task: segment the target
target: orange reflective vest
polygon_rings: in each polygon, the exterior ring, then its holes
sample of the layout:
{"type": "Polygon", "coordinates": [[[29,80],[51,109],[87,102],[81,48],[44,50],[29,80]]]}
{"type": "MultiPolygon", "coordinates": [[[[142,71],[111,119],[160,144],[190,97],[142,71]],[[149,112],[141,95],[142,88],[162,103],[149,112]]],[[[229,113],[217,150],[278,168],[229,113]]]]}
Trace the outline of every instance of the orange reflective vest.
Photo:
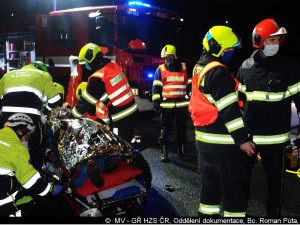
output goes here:
{"type": "MultiPolygon", "coordinates": [[[[213,61],[209,63],[208,63],[202,70],[193,76],[192,80],[192,93],[190,101],[189,108],[188,108],[191,114],[191,117],[195,126],[205,126],[214,123],[218,117],[218,111],[217,107],[210,103],[204,95],[200,92],[199,87],[200,84],[202,79],[207,72],[215,67],[220,66],[227,68],[226,66],[217,61],[213,61]]],[[[233,78],[236,84],[235,90],[237,91],[238,89],[238,82],[232,74],[230,72],[230,74],[233,78]]],[[[195,70],[198,65],[196,65],[194,69],[195,72],[195,70]]]]}
{"type": "Polygon", "coordinates": [[[105,118],[108,113],[108,106],[111,104],[116,107],[121,107],[127,104],[134,99],[134,96],[132,90],[129,85],[127,77],[125,75],[117,64],[113,62],[110,62],[102,68],[96,72],[88,79],[88,84],[92,77],[96,77],[100,78],[104,82],[109,101],[106,105],[99,100],[96,104],[97,110],[96,108],[97,115],[101,118],[105,118]]]}
{"type": "Polygon", "coordinates": [[[160,65],[161,74],[163,87],[162,92],[162,97],[165,98],[184,98],[186,94],[186,89],[188,81],[188,77],[185,63],[181,63],[181,71],[179,72],[171,72],[166,69],[165,64],[160,65]]]}

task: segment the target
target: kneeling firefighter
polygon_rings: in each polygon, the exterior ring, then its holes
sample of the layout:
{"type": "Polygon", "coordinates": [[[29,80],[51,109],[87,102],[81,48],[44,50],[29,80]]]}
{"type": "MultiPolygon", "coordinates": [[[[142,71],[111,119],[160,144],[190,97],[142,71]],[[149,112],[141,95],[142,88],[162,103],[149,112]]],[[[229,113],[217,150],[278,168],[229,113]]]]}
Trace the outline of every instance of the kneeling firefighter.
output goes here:
{"type": "Polygon", "coordinates": [[[46,150],[44,130],[43,124],[41,121],[41,112],[43,105],[43,96],[48,98],[45,110],[49,111],[62,104],[62,100],[53,82],[52,76],[48,73],[48,69],[44,63],[39,61],[35,61],[17,70],[13,70],[6,73],[0,81],[0,96],[2,96],[1,105],[2,120],[5,121],[13,114],[18,112],[26,114],[30,116],[36,125],[36,129],[28,143],[32,164],[37,169],[41,169],[43,161],[44,154],[46,150]]]}
{"type": "Polygon", "coordinates": [[[193,71],[192,86],[192,94],[190,102],[189,109],[195,128],[195,135],[201,181],[199,215],[202,216],[220,216],[221,203],[223,205],[223,216],[246,216],[247,200],[246,196],[247,190],[245,186],[246,176],[246,154],[251,155],[255,154],[255,145],[250,140],[244,125],[238,102],[237,93],[238,83],[229,70],[224,64],[229,62],[236,48],[241,48],[241,41],[237,35],[231,28],[224,26],[213,26],[207,33],[203,40],[203,51],[193,71]]]}
{"type": "Polygon", "coordinates": [[[76,118],[80,118],[87,112],[95,107],[102,110],[96,114],[102,116],[107,114],[109,126],[111,130],[130,143],[134,136],[134,123],[138,113],[138,109],[134,97],[132,90],[129,85],[127,78],[122,71],[118,64],[107,58],[103,58],[103,53],[101,49],[97,44],[89,43],[82,48],[79,53],[79,64],[86,67],[90,71],[91,75],[88,80],[88,83],[86,89],[82,94],[82,96],[72,110],[72,115],[76,118]]]}
{"type": "Polygon", "coordinates": [[[22,144],[30,139],[36,128],[32,119],[27,115],[23,113],[14,113],[5,121],[4,128],[0,130],[0,183],[1,181],[0,190],[0,216],[25,216],[30,214],[37,202],[41,200],[41,197],[45,197],[51,194],[53,195],[57,195],[63,190],[63,186],[50,183],[43,179],[40,174],[30,163],[30,157],[28,149],[22,144]]]}

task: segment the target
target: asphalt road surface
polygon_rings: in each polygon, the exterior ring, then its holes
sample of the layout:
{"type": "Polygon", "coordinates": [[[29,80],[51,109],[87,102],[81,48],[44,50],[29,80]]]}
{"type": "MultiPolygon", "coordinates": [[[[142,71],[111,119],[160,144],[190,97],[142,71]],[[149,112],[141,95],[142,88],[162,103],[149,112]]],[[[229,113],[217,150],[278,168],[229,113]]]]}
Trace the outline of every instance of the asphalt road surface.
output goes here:
{"type": "MultiPolygon", "coordinates": [[[[150,192],[149,196],[151,199],[150,203],[157,206],[160,210],[151,210],[151,206],[145,209],[145,216],[171,216],[196,217],[200,199],[199,196],[199,188],[200,186],[199,175],[197,171],[198,164],[197,159],[197,154],[194,139],[194,128],[190,119],[188,122],[188,138],[187,151],[189,158],[186,160],[182,160],[177,157],[176,146],[176,132],[175,127],[171,130],[170,141],[171,147],[169,151],[170,163],[163,163],[159,161],[160,151],[157,141],[160,133],[159,121],[159,117],[157,116],[150,119],[138,120],[137,127],[143,135],[143,143],[146,148],[141,152],[149,162],[153,177],[152,185],[155,197],[154,198],[150,192]],[[166,185],[170,185],[176,189],[172,192],[165,189],[166,185]]],[[[247,211],[247,216],[256,217],[266,217],[265,204],[267,197],[267,189],[266,178],[261,164],[259,161],[254,167],[251,180],[251,197],[247,211]]],[[[287,217],[300,217],[300,179],[294,174],[286,173],[284,184],[284,190],[282,216],[287,217]]]]}

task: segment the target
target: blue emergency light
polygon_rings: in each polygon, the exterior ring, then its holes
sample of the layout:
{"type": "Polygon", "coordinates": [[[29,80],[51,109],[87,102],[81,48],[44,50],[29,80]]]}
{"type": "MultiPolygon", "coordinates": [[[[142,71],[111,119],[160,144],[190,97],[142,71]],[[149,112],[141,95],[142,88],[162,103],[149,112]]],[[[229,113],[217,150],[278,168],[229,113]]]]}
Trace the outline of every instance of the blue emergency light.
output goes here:
{"type": "Polygon", "coordinates": [[[158,10],[162,10],[162,11],[174,14],[178,14],[178,12],[167,9],[162,9],[164,8],[154,6],[147,3],[146,3],[139,1],[132,1],[128,2],[128,5],[134,7],[145,7],[158,10]]]}
{"type": "Polygon", "coordinates": [[[138,6],[151,7],[150,4],[145,3],[138,1],[131,1],[133,2],[129,2],[128,5],[131,6],[138,6]]]}
{"type": "Polygon", "coordinates": [[[147,78],[153,78],[154,76],[154,74],[153,73],[149,73],[145,76],[147,76],[147,78]]]}

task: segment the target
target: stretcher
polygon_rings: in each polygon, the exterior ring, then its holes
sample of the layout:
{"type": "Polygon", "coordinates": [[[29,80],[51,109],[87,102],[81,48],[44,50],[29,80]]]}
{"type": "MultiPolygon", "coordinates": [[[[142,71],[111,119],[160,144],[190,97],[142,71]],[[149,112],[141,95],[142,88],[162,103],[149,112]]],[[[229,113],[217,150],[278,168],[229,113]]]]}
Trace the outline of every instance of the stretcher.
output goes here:
{"type": "Polygon", "coordinates": [[[142,205],[147,203],[147,193],[151,188],[151,181],[152,177],[149,165],[143,156],[127,142],[118,136],[107,130],[100,124],[89,119],[59,119],[51,118],[54,134],[57,145],[54,144],[53,151],[47,153],[43,167],[43,173],[54,182],[64,186],[64,190],[62,194],[78,216],[85,217],[116,216],[128,216],[130,217],[143,216],[142,205]],[[104,182],[98,187],[90,176],[88,165],[89,159],[96,163],[99,170],[99,176],[104,182]]]}

